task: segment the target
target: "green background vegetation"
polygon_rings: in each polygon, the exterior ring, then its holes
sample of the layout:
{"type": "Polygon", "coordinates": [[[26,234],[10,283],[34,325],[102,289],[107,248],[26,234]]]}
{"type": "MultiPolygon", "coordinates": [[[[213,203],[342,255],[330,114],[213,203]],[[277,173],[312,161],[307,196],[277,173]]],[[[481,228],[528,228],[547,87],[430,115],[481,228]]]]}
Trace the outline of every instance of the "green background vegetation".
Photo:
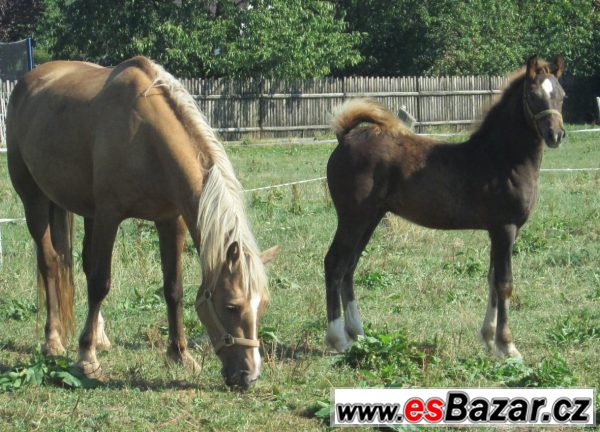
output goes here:
{"type": "Polygon", "coordinates": [[[81,59],[112,66],[134,55],[144,54],[162,64],[171,72],[181,77],[303,78],[350,74],[367,75],[428,75],[505,74],[521,66],[526,58],[535,53],[546,58],[563,53],[570,75],[592,75],[600,73],[600,4],[595,0],[345,0],[335,1],[307,0],[257,0],[246,2],[227,0],[196,1],[140,0],[3,0],[0,5],[0,40],[14,40],[30,35],[34,37],[38,62],[50,59],[81,59]]]}

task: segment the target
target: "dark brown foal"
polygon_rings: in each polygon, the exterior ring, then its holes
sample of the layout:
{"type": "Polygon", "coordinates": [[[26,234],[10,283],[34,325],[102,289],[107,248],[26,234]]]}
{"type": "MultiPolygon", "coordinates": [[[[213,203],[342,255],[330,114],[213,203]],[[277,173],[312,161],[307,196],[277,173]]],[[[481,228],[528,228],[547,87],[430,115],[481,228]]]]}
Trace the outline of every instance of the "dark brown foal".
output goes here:
{"type": "Polygon", "coordinates": [[[557,79],[563,71],[563,62],[560,57],[553,66],[532,56],[528,61],[524,72],[511,81],[501,98],[490,110],[479,129],[465,143],[453,144],[439,142],[413,134],[392,112],[375,102],[362,99],[352,100],[341,107],[332,122],[339,144],[330,157],[327,169],[328,184],[338,217],[338,226],[331,246],[325,258],[325,269],[328,324],[326,343],[333,350],[342,351],[363,331],[353,287],[353,276],[357,263],[375,228],[387,211],[423,226],[438,229],[482,229],[488,231],[491,241],[488,306],[480,336],[487,346],[503,356],[519,357],[508,324],[509,301],[512,291],[511,252],[519,229],[527,220],[536,201],[539,172],[544,144],[557,148],[565,134],[561,114],[564,92],[557,79]]]}

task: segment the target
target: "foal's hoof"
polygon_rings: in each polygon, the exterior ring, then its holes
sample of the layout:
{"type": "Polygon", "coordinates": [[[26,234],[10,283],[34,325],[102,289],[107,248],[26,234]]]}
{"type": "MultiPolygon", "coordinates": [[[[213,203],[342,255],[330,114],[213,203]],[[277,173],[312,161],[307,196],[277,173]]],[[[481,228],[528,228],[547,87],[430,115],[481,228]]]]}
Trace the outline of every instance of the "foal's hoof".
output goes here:
{"type": "Polygon", "coordinates": [[[173,348],[169,347],[167,350],[167,362],[171,365],[178,365],[182,366],[185,370],[195,375],[201,373],[201,368],[199,365],[189,353],[187,350],[183,351],[183,352],[173,348]]]}
{"type": "Polygon", "coordinates": [[[522,356],[513,343],[512,342],[507,344],[496,344],[496,351],[498,356],[504,358],[522,359],[522,356]]]}
{"type": "Polygon", "coordinates": [[[346,326],[345,329],[346,334],[347,338],[348,338],[354,341],[358,340],[359,335],[360,336],[364,336],[364,331],[361,325],[361,327],[346,326]]]}
{"type": "Polygon", "coordinates": [[[485,335],[481,329],[478,334],[479,339],[484,345],[489,352],[494,353],[495,353],[497,349],[494,341],[493,336],[491,338],[485,335]]]}
{"type": "Polygon", "coordinates": [[[42,353],[46,356],[60,356],[65,354],[66,350],[59,339],[53,339],[45,342],[42,347],[42,353]]]}
{"type": "Polygon", "coordinates": [[[340,318],[336,319],[336,320],[329,322],[328,327],[327,333],[325,337],[325,342],[329,350],[335,352],[344,352],[349,346],[347,334],[344,328],[344,324],[340,318]]]}
{"type": "Polygon", "coordinates": [[[102,370],[99,362],[91,362],[82,360],[75,364],[75,368],[81,371],[84,376],[90,379],[94,379],[99,380],[102,378],[102,370]]]}

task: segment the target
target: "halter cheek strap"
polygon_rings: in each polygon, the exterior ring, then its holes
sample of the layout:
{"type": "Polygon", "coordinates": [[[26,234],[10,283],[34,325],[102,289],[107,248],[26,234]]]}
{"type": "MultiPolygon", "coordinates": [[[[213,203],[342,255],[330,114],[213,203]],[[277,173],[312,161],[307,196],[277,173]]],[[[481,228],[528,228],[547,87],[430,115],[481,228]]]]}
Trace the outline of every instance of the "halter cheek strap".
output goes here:
{"type": "Polygon", "coordinates": [[[253,339],[239,338],[235,337],[228,332],[226,330],[222,324],[216,312],[212,298],[212,291],[206,290],[198,301],[199,305],[206,303],[211,317],[220,334],[220,336],[214,344],[215,353],[218,354],[222,348],[235,345],[239,345],[249,347],[256,348],[260,346],[260,341],[257,339],[253,339]]]}

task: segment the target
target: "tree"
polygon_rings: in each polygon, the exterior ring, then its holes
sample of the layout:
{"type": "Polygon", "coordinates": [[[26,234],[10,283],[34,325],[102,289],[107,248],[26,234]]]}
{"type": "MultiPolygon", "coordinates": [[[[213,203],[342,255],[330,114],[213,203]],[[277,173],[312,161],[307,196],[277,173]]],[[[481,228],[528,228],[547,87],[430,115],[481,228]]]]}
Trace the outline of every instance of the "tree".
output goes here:
{"type": "Polygon", "coordinates": [[[345,21],[334,17],[333,6],[330,2],[317,0],[258,0],[251,2],[234,2],[230,0],[196,1],[169,2],[157,0],[46,0],[46,10],[39,34],[55,58],[83,59],[113,66],[126,58],[139,54],[146,55],[161,63],[170,71],[180,76],[200,76],[301,78],[329,75],[332,71],[356,64],[362,58],[356,48],[359,38],[357,33],[346,32],[345,21]]]}
{"type": "Polygon", "coordinates": [[[507,0],[503,1],[483,0],[339,0],[338,11],[344,13],[350,30],[365,33],[360,49],[366,59],[346,71],[361,74],[417,75],[504,74],[521,66],[525,58],[533,54],[549,57],[560,53],[566,57],[569,73],[577,75],[600,73],[600,3],[596,0],[507,0]]]}
{"type": "Polygon", "coordinates": [[[31,35],[37,21],[43,10],[42,0],[0,0],[0,41],[5,42],[9,42],[23,39],[31,35]]]}

